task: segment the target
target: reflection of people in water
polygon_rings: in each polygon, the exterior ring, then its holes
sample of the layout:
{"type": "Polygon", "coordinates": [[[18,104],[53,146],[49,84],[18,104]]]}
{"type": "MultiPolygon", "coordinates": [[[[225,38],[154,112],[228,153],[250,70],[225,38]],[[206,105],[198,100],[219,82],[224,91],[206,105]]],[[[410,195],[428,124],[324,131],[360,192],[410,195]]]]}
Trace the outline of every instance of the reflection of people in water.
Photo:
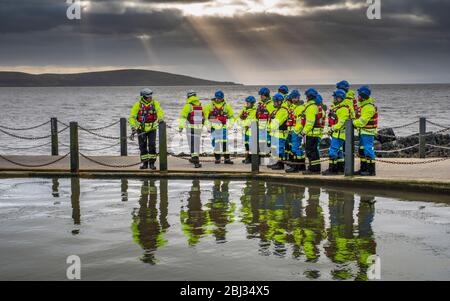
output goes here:
{"type": "Polygon", "coordinates": [[[192,246],[196,245],[199,241],[201,237],[205,234],[205,226],[207,223],[207,217],[206,213],[202,209],[201,197],[200,182],[199,180],[193,180],[191,189],[188,194],[187,205],[187,210],[183,206],[181,209],[180,216],[180,220],[183,232],[187,236],[189,245],[192,246]]]}
{"type": "Polygon", "coordinates": [[[374,219],[375,211],[375,197],[371,196],[361,196],[358,214],[358,225],[357,254],[359,270],[358,274],[356,279],[361,280],[367,280],[367,270],[369,266],[368,260],[370,256],[376,254],[376,243],[374,235],[372,228],[372,224],[374,219]]]}
{"type": "Polygon", "coordinates": [[[287,251],[286,244],[294,244],[293,257],[299,256],[299,249],[301,238],[300,222],[302,217],[302,207],[301,203],[304,196],[305,189],[300,187],[288,187],[273,183],[267,183],[267,192],[264,182],[254,181],[248,181],[244,189],[241,199],[241,221],[246,224],[247,232],[249,238],[260,238],[260,253],[267,256],[271,254],[270,247],[273,243],[274,249],[273,254],[281,257],[285,256],[287,251]]]}
{"type": "Polygon", "coordinates": [[[207,213],[209,218],[208,219],[213,227],[214,227],[211,234],[215,237],[217,242],[226,242],[226,226],[233,222],[235,208],[235,204],[230,204],[229,195],[229,180],[214,180],[213,191],[212,190],[213,197],[207,205],[209,209],[207,213]]]}
{"type": "MultiPolygon", "coordinates": [[[[139,201],[140,208],[133,211],[133,221],[132,225],[133,239],[137,243],[146,251],[141,259],[144,263],[155,264],[156,260],[154,253],[157,249],[165,245],[167,242],[164,237],[166,230],[169,226],[167,220],[167,210],[168,205],[167,198],[167,193],[164,197],[161,192],[160,205],[161,214],[158,219],[157,199],[158,197],[157,190],[154,180],[144,180],[141,189],[141,195],[139,201]]],[[[167,181],[161,180],[161,187],[167,186],[167,181]]],[[[167,192],[167,188],[164,190],[167,192]]]]}
{"type": "Polygon", "coordinates": [[[358,235],[355,237],[353,212],[355,200],[353,194],[337,191],[331,191],[329,195],[330,229],[327,230],[329,243],[325,250],[326,255],[338,266],[331,272],[334,279],[353,279],[363,280],[367,279],[366,271],[368,267],[367,260],[370,255],[375,254],[375,244],[371,227],[374,212],[373,205],[369,202],[361,201],[358,212],[358,235]],[[359,267],[359,271],[354,273],[349,266],[349,263],[356,261],[359,267]]]}
{"type": "Polygon", "coordinates": [[[314,187],[309,187],[308,192],[309,196],[308,203],[305,209],[305,218],[303,219],[301,224],[303,233],[302,234],[304,254],[307,262],[316,262],[320,256],[320,251],[318,247],[322,240],[325,236],[324,229],[324,223],[323,210],[320,204],[320,188],[314,187]]]}

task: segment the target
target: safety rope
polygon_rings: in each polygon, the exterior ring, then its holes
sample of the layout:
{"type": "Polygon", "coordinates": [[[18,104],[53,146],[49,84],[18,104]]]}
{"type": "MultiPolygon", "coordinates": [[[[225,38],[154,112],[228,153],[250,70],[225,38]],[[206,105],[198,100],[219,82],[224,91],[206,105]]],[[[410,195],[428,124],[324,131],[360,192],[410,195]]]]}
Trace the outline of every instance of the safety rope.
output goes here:
{"type": "MultiPolygon", "coordinates": [[[[49,135],[38,137],[33,137],[21,136],[11,133],[8,132],[3,130],[4,129],[0,129],[0,133],[1,132],[7,135],[18,139],[27,140],[38,140],[47,139],[51,137],[52,136],[51,134],[49,135]]],[[[58,134],[64,132],[69,127],[67,127],[63,129],[58,131],[58,134]]]]}
{"type": "Polygon", "coordinates": [[[105,167],[116,168],[124,168],[133,167],[141,164],[141,162],[139,162],[131,164],[110,164],[102,162],[101,162],[86,155],[80,152],[80,156],[88,160],[89,161],[94,163],[105,167]]]}
{"type": "Polygon", "coordinates": [[[35,168],[48,166],[56,163],[64,159],[70,155],[70,153],[68,153],[63,156],[57,159],[47,163],[41,164],[32,165],[30,164],[26,164],[14,161],[4,156],[0,155],[0,158],[15,165],[17,165],[23,167],[35,168]]]}
{"type": "Polygon", "coordinates": [[[446,150],[450,150],[450,147],[442,146],[434,145],[430,144],[426,144],[426,146],[434,148],[444,149],[446,150]]]}
{"type": "Polygon", "coordinates": [[[47,121],[41,124],[25,128],[14,128],[6,126],[0,125],[0,128],[7,130],[20,131],[32,130],[33,129],[39,128],[50,123],[50,121],[47,121]]]}
{"type": "Polygon", "coordinates": [[[0,147],[1,149],[14,150],[24,150],[35,149],[50,145],[52,143],[51,141],[40,145],[28,147],[10,147],[2,145],[0,147]]]}
{"type": "Polygon", "coordinates": [[[421,144],[418,144],[411,146],[400,149],[390,150],[375,150],[376,153],[392,153],[401,152],[406,150],[413,149],[419,146],[421,144]]]}

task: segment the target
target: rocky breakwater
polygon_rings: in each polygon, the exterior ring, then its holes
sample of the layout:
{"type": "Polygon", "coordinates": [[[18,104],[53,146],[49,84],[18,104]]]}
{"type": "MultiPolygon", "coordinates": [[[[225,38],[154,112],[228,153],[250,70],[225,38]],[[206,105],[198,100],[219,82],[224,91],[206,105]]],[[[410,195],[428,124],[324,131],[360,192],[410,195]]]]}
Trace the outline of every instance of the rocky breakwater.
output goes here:
{"type": "MultiPolygon", "coordinates": [[[[388,128],[379,130],[376,140],[375,148],[377,151],[377,157],[405,158],[410,157],[419,157],[419,147],[412,147],[419,144],[419,134],[417,134],[401,137],[396,135],[392,128],[388,128]],[[399,150],[404,148],[405,150],[397,152],[389,152],[392,151],[399,150]]],[[[450,148],[450,130],[435,132],[428,132],[425,138],[426,144],[446,147],[450,148]]],[[[426,146],[426,157],[446,157],[450,156],[450,149],[444,149],[430,146],[426,146]]]]}

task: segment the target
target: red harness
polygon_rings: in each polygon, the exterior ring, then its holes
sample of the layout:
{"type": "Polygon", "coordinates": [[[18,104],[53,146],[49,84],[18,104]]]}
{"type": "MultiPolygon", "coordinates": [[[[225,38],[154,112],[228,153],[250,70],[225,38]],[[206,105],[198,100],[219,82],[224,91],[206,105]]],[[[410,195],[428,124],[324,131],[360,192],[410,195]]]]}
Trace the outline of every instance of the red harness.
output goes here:
{"type": "MultiPolygon", "coordinates": [[[[315,121],[314,128],[324,128],[325,126],[325,114],[322,105],[317,105],[318,109],[318,112],[315,117],[315,121]]],[[[309,107],[317,104],[309,104],[304,110],[301,116],[301,121],[302,127],[305,127],[306,123],[306,112],[309,107]]]]}
{"type": "Polygon", "coordinates": [[[141,103],[139,113],[138,111],[137,117],[137,121],[140,123],[153,123],[157,121],[157,113],[153,104],[145,105],[141,103]]]}
{"type": "Polygon", "coordinates": [[[204,122],[204,114],[203,107],[200,105],[191,105],[191,111],[188,116],[188,120],[190,124],[203,124],[204,122]],[[201,119],[200,117],[201,115],[201,119]]]}
{"type": "Polygon", "coordinates": [[[357,118],[360,118],[362,109],[366,106],[369,105],[373,105],[375,109],[375,113],[373,116],[369,121],[364,128],[367,129],[374,129],[378,128],[378,119],[379,119],[378,115],[378,111],[377,107],[373,104],[371,103],[370,103],[363,105],[364,106],[358,108],[357,113],[357,118]]]}
{"type": "Polygon", "coordinates": [[[294,111],[295,110],[289,110],[289,116],[287,121],[286,124],[288,127],[292,127],[296,125],[296,117],[294,111]]]}
{"type": "Polygon", "coordinates": [[[212,112],[211,112],[209,116],[209,120],[214,121],[218,121],[222,123],[224,126],[227,122],[228,118],[227,114],[224,111],[223,107],[221,108],[217,108],[216,106],[212,112]]]}
{"type": "Polygon", "coordinates": [[[259,104],[258,105],[257,112],[256,116],[258,120],[265,120],[267,121],[271,117],[267,109],[267,105],[262,103],[261,103],[259,104]]]}

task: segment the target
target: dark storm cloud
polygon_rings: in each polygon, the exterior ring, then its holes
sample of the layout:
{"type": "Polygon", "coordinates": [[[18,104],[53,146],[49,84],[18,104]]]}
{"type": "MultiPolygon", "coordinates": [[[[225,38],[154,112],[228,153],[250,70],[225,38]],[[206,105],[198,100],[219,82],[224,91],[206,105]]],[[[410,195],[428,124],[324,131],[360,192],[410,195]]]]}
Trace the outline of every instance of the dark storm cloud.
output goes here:
{"type": "MultiPolygon", "coordinates": [[[[447,55],[450,51],[450,19],[446,16],[450,8],[450,1],[444,0],[425,1],[421,0],[382,0],[382,20],[367,20],[366,8],[350,9],[343,7],[327,10],[330,5],[342,5],[347,1],[339,0],[297,0],[298,5],[308,9],[305,15],[282,15],[274,13],[257,13],[236,15],[232,17],[186,16],[177,7],[153,9],[140,6],[126,8],[121,0],[95,0],[91,10],[83,12],[81,21],[71,21],[66,18],[67,5],[64,0],[48,0],[30,1],[0,0],[0,65],[31,65],[34,61],[43,64],[64,64],[64,56],[57,53],[66,51],[71,57],[69,64],[84,64],[113,65],[120,61],[121,65],[137,66],[148,54],[143,53],[143,42],[136,37],[148,35],[151,48],[161,65],[179,64],[181,70],[185,65],[200,64],[214,67],[215,54],[208,51],[209,42],[204,32],[220,29],[220,36],[214,37],[222,40],[235,51],[239,51],[250,64],[264,64],[269,68],[280,68],[279,58],[290,59],[283,51],[295,53],[302,57],[302,63],[337,69],[343,65],[353,69],[384,65],[388,69],[420,71],[432,69],[439,70],[450,67],[450,62],[447,55]],[[201,21],[203,28],[196,28],[194,21],[201,21]],[[86,50],[86,40],[89,41],[90,50],[86,50]]],[[[206,0],[170,1],[152,1],[140,0],[141,3],[178,4],[215,2],[206,0]]],[[[351,0],[353,4],[365,4],[367,0],[351,0]]]]}

